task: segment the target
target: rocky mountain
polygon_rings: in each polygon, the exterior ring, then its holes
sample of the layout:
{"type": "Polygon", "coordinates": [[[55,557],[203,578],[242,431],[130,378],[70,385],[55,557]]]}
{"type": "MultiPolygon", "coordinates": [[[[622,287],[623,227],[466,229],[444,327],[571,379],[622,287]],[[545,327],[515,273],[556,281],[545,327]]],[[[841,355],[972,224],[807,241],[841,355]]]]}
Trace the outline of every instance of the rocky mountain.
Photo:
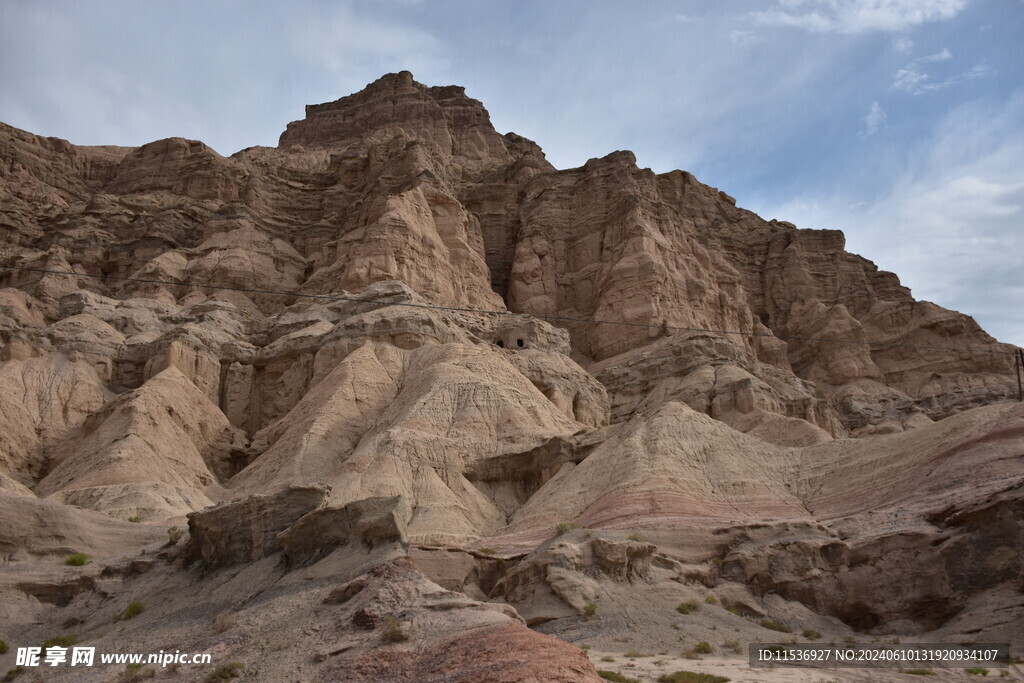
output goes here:
{"type": "MultiPolygon", "coordinates": [[[[683,170],[657,175],[620,150],[571,170],[555,170],[532,141],[495,131],[482,104],[456,86],[426,87],[406,72],[386,75],[352,96],[306,108],[306,119],[288,124],[277,148],[252,147],[225,158],[200,142],[174,138],[132,148],[79,146],[0,125],[0,503],[4,641],[44,640],[64,630],[110,651],[187,648],[241,661],[255,680],[595,680],[596,669],[574,644],[591,646],[590,657],[602,669],[630,671],[629,649],[671,652],[708,640],[715,654],[675,667],[712,671],[745,663],[741,643],[777,639],[764,622],[828,637],[1010,642],[1019,657],[1024,647],[1024,409],[1016,400],[1012,347],[995,341],[966,315],[914,299],[896,276],[845,250],[843,233],[764,220],[683,170]],[[132,600],[147,601],[145,613],[113,629],[110,621],[132,600]],[[508,642],[535,653],[526,662],[508,653],[508,642]],[[84,567],[63,564],[76,551],[93,557],[84,567]],[[688,616],[674,609],[687,599],[703,607],[688,616]]],[[[202,680],[211,670],[184,666],[173,675],[202,680]]]]}

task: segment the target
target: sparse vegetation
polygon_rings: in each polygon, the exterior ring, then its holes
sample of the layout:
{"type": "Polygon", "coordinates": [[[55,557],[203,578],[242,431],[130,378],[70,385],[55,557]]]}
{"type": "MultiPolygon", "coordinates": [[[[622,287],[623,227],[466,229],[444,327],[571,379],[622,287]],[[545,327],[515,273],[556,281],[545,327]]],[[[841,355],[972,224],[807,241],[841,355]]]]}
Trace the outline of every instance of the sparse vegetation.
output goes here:
{"type": "Polygon", "coordinates": [[[140,663],[129,663],[117,679],[121,683],[138,683],[145,680],[155,678],[156,672],[153,668],[144,668],[144,665],[140,663]]]}
{"type": "Polygon", "coordinates": [[[0,641],[0,655],[5,654],[8,652],[9,648],[5,641],[1,640],[0,641]]]}
{"type": "Polygon", "coordinates": [[[589,645],[581,645],[580,648],[582,650],[585,652],[588,652],[591,648],[591,646],[589,645]]]}
{"type": "Polygon", "coordinates": [[[822,637],[820,632],[812,629],[805,629],[802,633],[803,637],[810,640],[814,640],[819,639],[822,637]]]}
{"type": "Polygon", "coordinates": [[[636,532],[629,535],[627,539],[638,542],[645,542],[646,538],[641,534],[636,532]]]}
{"type": "Polygon", "coordinates": [[[899,673],[904,674],[910,675],[929,676],[934,676],[937,674],[935,672],[929,669],[917,668],[913,668],[911,669],[899,669],[899,673]]]}
{"type": "Polygon", "coordinates": [[[0,679],[4,683],[9,683],[17,678],[23,674],[26,673],[26,669],[21,666],[16,667],[16,668],[8,670],[2,679],[0,679]]]}
{"type": "Polygon", "coordinates": [[[616,661],[614,657],[610,656],[605,656],[601,658],[601,661],[606,662],[614,662],[616,661]]]}
{"type": "Polygon", "coordinates": [[[169,544],[173,545],[177,543],[184,535],[185,531],[179,527],[173,526],[167,529],[169,544]]]}
{"type": "Polygon", "coordinates": [[[403,629],[401,621],[393,615],[385,615],[382,621],[382,626],[381,641],[388,643],[394,643],[407,641],[409,637],[408,633],[403,629]]]}
{"type": "Polygon", "coordinates": [[[700,641],[694,646],[693,650],[698,653],[703,654],[710,654],[713,650],[713,648],[709,642],[705,641],[700,641]]]}
{"type": "Polygon", "coordinates": [[[666,674],[661,676],[657,679],[659,683],[729,683],[730,679],[726,677],[703,673],[682,670],[671,674],[666,674]]]}
{"type": "Polygon", "coordinates": [[[648,653],[643,653],[635,650],[631,650],[626,652],[624,656],[630,659],[642,658],[654,656],[648,653]]]}
{"type": "Polygon", "coordinates": [[[230,662],[219,667],[211,673],[207,680],[211,683],[222,680],[230,680],[238,677],[244,669],[244,665],[239,662],[230,662]]]}
{"type": "Polygon", "coordinates": [[[758,622],[763,628],[784,633],[792,633],[792,630],[788,627],[778,622],[767,619],[763,619],[758,622]]]}
{"type": "MultiPolygon", "coordinates": [[[[62,623],[62,628],[69,629],[81,625],[85,623],[81,618],[75,617],[70,617],[62,623]]],[[[2,654],[3,650],[0,650],[0,654],[2,654]]]]}
{"type": "Polygon", "coordinates": [[[89,559],[88,555],[84,553],[75,553],[66,557],[65,564],[72,566],[82,566],[88,563],[89,559]]]}
{"type": "Polygon", "coordinates": [[[141,516],[136,515],[129,518],[128,519],[129,522],[136,523],[140,523],[142,520],[141,516]]]}
{"type": "Polygon", "coordinates": [[[722,647],[728,649],[737,654],[742,654],[741,644],[737,641],[727,641],[722,643],[722,647]]]}
{"type": "Polygon", "coordinates": [[[227,612],[221,612],[216,616],[211,624],[212,630],[216,633],[222,633],[236,626],[237,620],[234,616],[227,612]]]}
{"type": "Polygon", "coordinates": [[[601,678],[605,680],[612,681],[616,683],[638,683],[640,682],[636,679],[628,677],[613,671],[603,670],[599,670],[598,673],[601,678]]]}
{"type": "Polygon", "coordinates": [[[572,529],[578,528],[578,525],[572,523],[566,522],[559,522],[555,527],[556,532],[560,535],[572,529]]]}
{"type": "Polygon", "coordinates": [[[67,648],[79,642],[79,637],[75,634],[64,634],[66,635],[56,636],[42,643],[41,648],[45,651],[46,648],[53,647],[62,647],[67,648]]]}
{"type": "Polygon", "coordinates": [[[734,607],[731,607],[727,609],[728,612],[737,616],[743,616],[740,612],[738,608],[734,607]]]}
{"type": "Polygon", "coordinates": [[[114,617],[114,621],[123,621],[132,619],[145,610],[144,605],[138,601],[132,601],[118,616],[114,617]]]}
{"type": "Polygon", "coordinates": [[[717,598],[713,595],[708,594],[705,599],[705,603],[712,605],[716,605],[719,603],[718,602],[717,598]]]}
{"type": "Polygon", "coordinates": [[[978,675],[987,677],[989,670],[984,668],[973,667],[971,668],[965,668],[964,671],[969,674],[974,675],[978,675]]]}
{"type": "Polygon", "coordinates": [[[699,609],[699,603],[695,600],[689,600],[680,603],[675,610],[682,614],[691,614],[699,609]]]}
{"type": "Polygon", "coordinates": [[[589,602],[583,607],[583,611],[585,615],[589,618],[595,616],[597,609],[597,604],[593,602],[589,602]]]}
{"type": "Polygon", "coordinates": [[[492,555],[496,554],[496,549],[488,547],[478,548],[478,552],[488,555],[492,555]]]}

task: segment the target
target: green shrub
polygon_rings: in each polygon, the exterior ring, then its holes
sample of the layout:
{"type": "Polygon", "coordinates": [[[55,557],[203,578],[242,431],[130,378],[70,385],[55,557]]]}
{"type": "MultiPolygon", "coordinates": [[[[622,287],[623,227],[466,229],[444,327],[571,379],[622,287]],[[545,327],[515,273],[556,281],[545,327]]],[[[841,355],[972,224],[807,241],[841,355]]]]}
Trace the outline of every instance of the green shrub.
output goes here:
{"type": "Polygon", "coordinates": [[[767,619],[763,619],[758,622],[763,628],[784,633],[792,633],[792,630],[786,626],[780,623],[767,619]]]}
{"type": "Polygon", "coordinates": [[[805,629],[802,633],[803,637],[812,640],[821,639],[821,633],[815,630],[811,629],[805,629]]]}
{"type": "Polygon", "coordinates": [[[53,647],[62,647],[67,648],[79,642],[78,636],[74,634],[65,634],[65,635],[53,637],[42,643],[41,648],[45,651],[46,648],[53,647]]]}
{"type": "Polygon", "coordinates": [[[9,648],[5,641],[1,640],[0,641],[0,655],[5,654],[8,652],[9,648]]]}
{"type": "Polygon", "coordinates": [[[969,674],[974,675],[978,675],[987,677],[989,670],[984,668],[973,667],[971,668],[965,668],[964,671],[969,674]]]}
{"type": "Polygon", "coordinates": [[[598,670],[598,674],[602,679],[615,682],[616,683],[641,683],[636,679],[630,678],[614,671],[602,670],[598,670]]]}
{"type": "Polygon", "coordinates": [[[633,541],[640,542],[645,542],[646,538],[642,534],[638,533],[633,533],[628,536],[628,539],[633,541]]]}
{"type": "Polygon", "coordinates": [[[244,669],[244,665],[239,662],[231,662],[221,666],[211,673],[207,680],[211,683],[221,680],[228,680],[237,678],[244,669]]]}
{"type": "Polygon", "coordinates": [[[718,602],[717,598],[713,595],[708,595],[705,599],[705,603],[712,605],[716,605],[719,603],[718,602]]]}
{"type": "Polygon", "coordinates": [[[722,643],[722,647],[730,650],[737,654],[741,654],[742,650],[739,641],[727,641],[722,643]]]}
{"type": "Polygon", "coordinates": [[[19,666],[15,668],[7,671],[6,673],[0,681],[4,683],[9,683],[28,671],[23,667],[19,666]]]}
{"type": "Polygon", "coordinates": [[[135,516],[129,517],[127,521],[134,523],[140,523],[142,520],[141,516],[135,516]]]}
{"type": "Polygon", "coordinates": [[[88,563],[89,557],[84,553],[75,553],[66,557],[65,563],[70,566],[82,566],[88,563]]]}
{"type": "Polygon", "coordinates": [[[583,608],[583,612],[587,617],[591,617],[595,616],[597,610],[597,606],[595,602],[591,602],[586,604],[583,608]]]}
{"type": "Polygon", "coordinates": [[[699,609],[699,603],[695,600],[689,600],[680,603],[675,609],[682,614],[691,614],[699,609]]]}
{"type": "Polygon", "coordinates": [[[729,683],[730,678],[710,674],[687,671],[678,671],[672,674],[666,674],[661,676],[657,679],[659,683],[729,683]]]}
{"type": "Polygon", "coordinates": [[[170,545],[176,544],[183,536],[185,532],[184,530],[176,526],[171,526],[167,531],[170,545]]]}
{"type": "Polygon", "coordinates": [[[131,619],[135,617],[139,614],[144,611],[144,605],[138,601],[132,601],[119,615],[114,618],[114,621],[122,621],[131,619]]]}
{"type": "Polygon", "coordinates": [[[606,656],[602,657],[601,661],[606,662],[614,662],[616,661],[614,657],[610,656],[606,656]]]}
{"type": "Polygon", "coordinates": [[[566,522],[559,522],[555,528],[556,532],[560,535],[572,529],[578,528],[578,525],[572,523],[566,522]]]}
{"type": "Polygon", "coordinates": [[[626,652],[624,656],[631,659],[650,657],[654,655],[647,653],[643,653],[635,650],[631,650],[626,652]]]}
{"type": "Polygon", "coordinates": [[[706,641],[700,641],[694,646],[693,650],[698,653],[703,654],[710,654],[713,649],[710,643],[706,641]]]}
{"type": "Polygon", "coordinates": [[[478,552],[488,555],[492,555],[496,554],[496,550],[492,548],[488,547],[478,548],[478,552]]]}
{"type": "Polygon", "coordinates": [[[381,641],[388,643],[394,643],[407,641],[409,637],[408,633],[403,629],[401,621],[397,618],[391,615],[385,615],[383,619],[383,629],[381,635],[381,641]]]}

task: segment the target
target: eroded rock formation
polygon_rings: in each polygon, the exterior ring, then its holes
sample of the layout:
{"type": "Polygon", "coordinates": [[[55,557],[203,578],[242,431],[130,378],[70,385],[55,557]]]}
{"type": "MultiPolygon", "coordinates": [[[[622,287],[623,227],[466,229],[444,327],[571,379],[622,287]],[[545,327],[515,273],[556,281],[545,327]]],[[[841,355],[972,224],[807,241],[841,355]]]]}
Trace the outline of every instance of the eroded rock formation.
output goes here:
{"type": "MultiPolygon", "coordinates": [[[[353,627],[302,662],[261,663],[267,675],[302,670],[308,680],[331,680],[343,667],[366,680],[591,680],[596,673],[579,651],[529,631],[518,616],[569,639],[609,647],[632,628],[668,649],[661,603],[714,591],[721,622],[757,639],[741,616],[799,619],[830,632],[1007,638],[1020,648],[1024,412],[1004,402],[1015,393],[1011,347],[989,337],[969,316],[913,299],[895,276],[844,250],[843,233],[764,220],[682,170],[656,175],[622,151],[559,171],[524,137],[496,133],[483,106],[458,87],[426,87],[406,72],[386,75],[357,94],[306,109],[306,118],[289,124],[276,148],[251,147],[226,158],[200,142],[172,138],[135,148],[84,147],[0,125],[0,505],[18,520],[0,530],[7,594],[32,623],[60,623],[58,608],[108,616],[104,600],[197,580],[196,600],[219,600],[213,581],[236,581],[220,611],[239,614],[247,633],[271,633],[248,601],[264,590],[269,612],[293,614],[316,593],[295,585],[335,586],[327,604],[344,604],[353,627]],[[384,647],[375,631],[385,614],[416,628],[415,646],[384,647]],[[102,568],[62,569],[62,556],[76,550],[102,556],[102,568]],[[526,670],[501,652],[510,642],[536,651],[526,670]],[[170,524],[179,527],[162,550],[156,543],[170,524]]],[[[317,634],[328,615],[317,613],[298,622],[317,634]]],[[[261,657],[234,640],[224,651],[261,657]]],[[[182,619],[167,605],[160,619],[182,619]]]]}

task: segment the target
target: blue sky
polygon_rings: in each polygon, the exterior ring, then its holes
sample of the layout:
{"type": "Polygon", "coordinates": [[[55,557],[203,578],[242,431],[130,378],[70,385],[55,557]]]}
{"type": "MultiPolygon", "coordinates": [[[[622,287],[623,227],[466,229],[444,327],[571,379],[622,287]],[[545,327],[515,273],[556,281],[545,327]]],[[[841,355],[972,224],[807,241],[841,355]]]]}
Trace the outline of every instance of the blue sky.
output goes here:
{"type": "Polygon", "coordinates": [[[337,99],[389,71],[407,69],[427,85],[458,84],[486,104],[499,131],[512,130],[538,142],[559,169],[620,149],[634,150],[640,165],[662,172],[681,167],[738,198],[740,206],[805,227],[843,229],[850,249],[899,274],[915,295],[970,314],[999,339],[1024,345],[1024,0],[747,0],[675,2],[408,0],[348,2],[216,0],[167,2],[6,0],[0,3],[0,121],[81,144],[137,144],[174,135],[200,139],[226,155],[253,144],[274,145],[287,122],[303,117],[303,105],[337,99]]]}

